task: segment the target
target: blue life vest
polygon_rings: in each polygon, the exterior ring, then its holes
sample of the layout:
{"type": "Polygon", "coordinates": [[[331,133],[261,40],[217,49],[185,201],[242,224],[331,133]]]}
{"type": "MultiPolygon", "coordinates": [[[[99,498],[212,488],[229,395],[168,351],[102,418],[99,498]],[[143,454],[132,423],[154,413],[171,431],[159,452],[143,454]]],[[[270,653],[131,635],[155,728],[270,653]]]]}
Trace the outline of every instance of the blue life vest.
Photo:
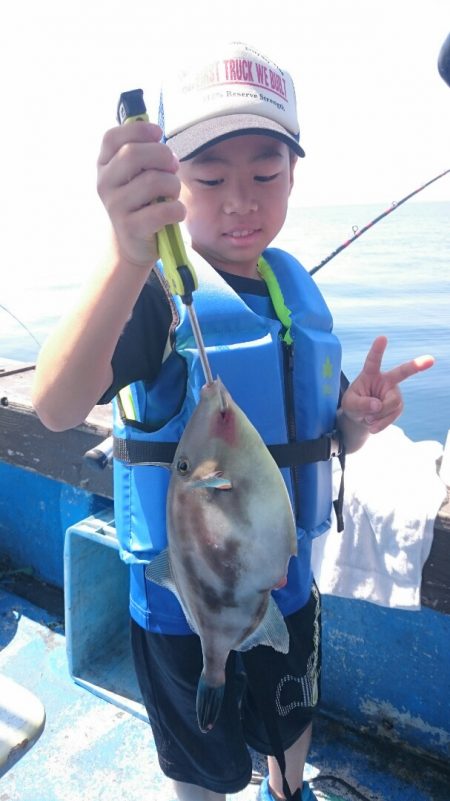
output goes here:
{"type": "MultiPolygon", "coordinates": [[[[192,258],[199,284],[194,301],[213,376],[218,376],[269,446],[295,441],[314,440],[334,429],[339,394],[341,347],[332,330],[332,318],[323,298],[312,278],[292,256],[278,249],[264,251],[260,267],[279,319],[255,313],[212,267],[195,253],[192,258]]],[[[170,591],[145,579],[145,565],[166,546],[166,496],[170,475],[168,468],[154,463],[129,463],[126,459],[114,458],[115,520],[122,558],[131,565],[130,610],[136,622],[149,630],[166,633],[186,633],[190,630],[177,599],[170,591]]],[[[116,441],[142,448],[178,442],[200,396],[204,375],[186,309],[179,298],[172,298],[175,311],[173,346],[155,382],[136,382],[114,401],[114,434],[116,441]]],[[[287,585],[273,594],[284,616],[304,606],[309,597],[311,586],[310,552],[312,539],[329,528],[332,503],[331,460],[281,468],[296,514],[299,554],[290,560],[287,585]]]]}

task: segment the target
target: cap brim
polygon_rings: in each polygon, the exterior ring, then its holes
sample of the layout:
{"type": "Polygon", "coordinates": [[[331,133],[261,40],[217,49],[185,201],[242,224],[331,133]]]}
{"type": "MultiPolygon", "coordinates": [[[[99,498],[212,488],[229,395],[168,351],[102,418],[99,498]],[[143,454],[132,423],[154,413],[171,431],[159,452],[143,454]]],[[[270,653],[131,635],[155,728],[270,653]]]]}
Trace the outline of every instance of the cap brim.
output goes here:
{"type": "Polygon", "coordinates": [[[204,120],[172,136],[168,136],[166,141],[179,159],[184,160],[192,158],[207,147],[226,139],[246,133],[270,135],[284,142],[300,157],[304,157],[305,153],[296,138],[278,123],[259,115],[245,114],[231,114],[225,116],[204,120]]]}

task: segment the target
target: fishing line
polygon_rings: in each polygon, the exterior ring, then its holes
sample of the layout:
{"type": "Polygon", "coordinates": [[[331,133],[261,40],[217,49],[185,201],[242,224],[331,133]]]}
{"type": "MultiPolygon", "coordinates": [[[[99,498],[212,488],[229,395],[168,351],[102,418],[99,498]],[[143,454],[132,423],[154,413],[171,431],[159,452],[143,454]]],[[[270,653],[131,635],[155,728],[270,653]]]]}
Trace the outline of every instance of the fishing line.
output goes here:
{"type": "Polygon", "coordinates": [[[313,275],[326,264],[350,245],[363,234],[381,220],[397,209],[409,199],[420,192],[433,183],[449,173],[450,169],[447,169],[410,193],[398,201],[394,201],[390,207],[372,220],[361,229],[353,225],[354,236],[342,244],[331,253],[316,266],[308,272],[313,275]]]}
{"type": "Polygon", "coordinates": [[[2,304],[0,304],[0,308],[12,317],[30,336],[38,346],[40,349],[41,344],[27,326],[13,313],[6,307],[2,304]]]}
{"type": "MultiPolygon", "coordinates": [[[[320,791],[320,783],[332,783],[332,791],[336,791],[336,785],[341,786],[343,790],[351,793],[354,799],[358,799],[361,801],[370,801],[369,796],[364,795],[352,785],[343,779],[332,774],[320,774],[310,782],[312,788],[320,791]]],[[[327,791],[326,785],[323,791],[327,791]]]]}

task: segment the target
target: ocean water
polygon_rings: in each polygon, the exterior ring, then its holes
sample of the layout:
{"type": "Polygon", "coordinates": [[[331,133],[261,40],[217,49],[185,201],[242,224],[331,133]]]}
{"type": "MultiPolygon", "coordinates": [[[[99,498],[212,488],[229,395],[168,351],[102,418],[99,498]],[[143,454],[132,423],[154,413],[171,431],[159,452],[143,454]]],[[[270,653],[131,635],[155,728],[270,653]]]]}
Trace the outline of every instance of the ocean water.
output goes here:
{"type": "MultiPolygon", "coordinates": [[[[434,439],[444,443],[450,424],[450,202],[423,203],[411,202],[400,206],[362,235],[314,275],[333,315],[335,331],[343,345],[343,370],[350,379],[357,377],[371,343],[377,334],[385,334],[389,340],[383,363],[383,369],[389,369],[416,356],[431,353],[435,358],[435,365],[429,370],[414,376],[401,384],[405,407],[397,423],[412,440],[434,439]]],[[[312,269],[341,244],[353,236],[353,225],[361,229],[384,210],[378,206],[340,207],[291,210],[289,220],[289,238],[282,243],[292,249],[297,242],[296,253],[306,268],[312,269]]]]}
{"type": "MultiPolygon", "coordinates": [[[[357,375],[372,341],[379,333],[388,336],[388,346],[383,363],[384,370],[422,354],[431,353],[436,359],[435,367],[406,381],[401,385],[406,408],[397,422],[412,440],[435,439],[443,444],[450,425],[450,202],[410,202],[399,207],[371,228],[315,274],[315,278],[333,314],[335,331],[343,344],[343,369],[350,380],[357,375]]],[[[36,359],[38,346],[30,334],[42,342],[55,324],[62,310],[69,306],[81,283],[75,274],[60,280],[43,277],[37,285],[35,273],[21,275],[21,298],[29,300],[19,304],[17,292],[3,295],[0,285],[0,303],[9,308],[29,329],[29,333],[0,306],[0,356],[29,361],[36,359]]],[[[362,228],[385,210],[376,204],[332,207],[291,208],[284,228],[274,244],[291,250],[309,271],[354,234],[353,227],[362,228]]]]}

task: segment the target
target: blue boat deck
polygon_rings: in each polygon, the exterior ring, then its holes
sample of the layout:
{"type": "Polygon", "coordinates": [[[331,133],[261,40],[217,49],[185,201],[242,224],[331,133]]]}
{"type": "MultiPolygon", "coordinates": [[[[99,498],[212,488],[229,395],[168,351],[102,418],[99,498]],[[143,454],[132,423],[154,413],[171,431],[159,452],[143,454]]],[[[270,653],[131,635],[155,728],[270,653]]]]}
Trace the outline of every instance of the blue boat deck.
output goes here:
{"type": "MultiPolygon", "coordinates": [[[[150,731],[145,718],[131,664],[128,636],[128,570],[118,557],[112,506],[112,470],[93,470],[84,456],[110,435],[111,414],[107,407],[97,408],[81,426],[61,433],[45,430],[30,405],[31,365],[1,364],[0,447],[0,801],[131,801],[144,799],[174,801],[171,784],[161,775],[150,731]],[[20,747],[12,756],[21,758],[2,776],[2,758],[10,750],[5,720],[19,709],[9,688],[11,678],[43,703],[47,718],[42,734],[28,751],[20,747]],[[32,580],[34,574],[40,592],[32,593],[32,580]]],[[[413,613],[340,597],[323,595],[323,716],[317,720],[307,775],[319,801],[450,801],[450,705],[449,682],[450,648],[450,498],[436,517],[432,548],[422,573],[421,610],[413,613]],[[408,744],[409,752],[398,744],[408,744]]],[[[258,786],[251,785],[229,801],[254,801],[258,796],[258,786]]],[[[23,708],[15,720],[28,723],[32,706],[23,708]]],[[[43,706],[34,703],[42,721],[43,706]]]]}
{"type": "MultiPolygon", "coordinates": [[[[73,681],[68,670],[62,606],[49,611],[0,586],[0,672],[32,691],[44,704],[46,712],[45,728],[38,740],[0,779],[0,801],[11,801],[130,801],[141,800],[175,801],[171,783],[163,777],[159,769],[150,727],[139,717],[93,694],[73,681]]],[[[319,801],[450,801],[450,773],[443,766],[356,732],[349,731],[337,722],[321,717],[317,722],[307,773],[319,801]]],[[[257,801],[258,785],[249,785],[245,790],[229,797],[230,801],[257,801]]]]}

